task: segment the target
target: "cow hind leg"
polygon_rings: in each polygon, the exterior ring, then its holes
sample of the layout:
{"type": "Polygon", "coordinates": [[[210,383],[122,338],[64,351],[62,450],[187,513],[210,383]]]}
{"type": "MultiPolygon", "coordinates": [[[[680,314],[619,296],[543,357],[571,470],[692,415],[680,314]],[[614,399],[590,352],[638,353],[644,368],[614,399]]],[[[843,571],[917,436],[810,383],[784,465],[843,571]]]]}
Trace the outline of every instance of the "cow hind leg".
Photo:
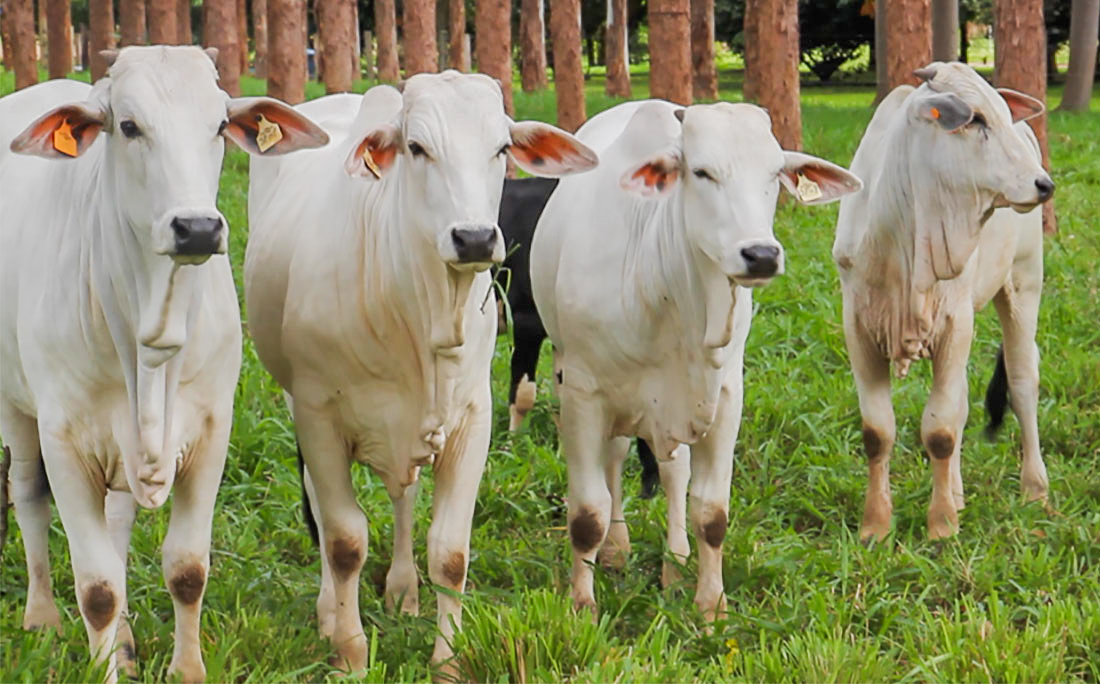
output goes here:
{"type": "Polygon", "coordinates": [[[691,476],[691,453],[687,445],[680,445],[674,450],[671,460],[657,463],[661,484],[667,495],[667,545],[670,556],[666,557],[662,564],[661,585],[666,588],[673,586],[682,579],[681,569],[690,555],[690,548],[687,529],[687,503],[688,487],[691,476]]]}
{"type": "MultiPolygon", "coordinates": [[[[136,513],[136,503],[130,493],[121,491],[108,491],[105,498],[105,515],[109,532],[116,551],[126,568],[132,527],[136,513]]],[[[116,663],[119,670],[131,678],[138,678],[136,646],[131,627],[128,621],[127,612],[125,605],[120,619],[117,638],[116,663]]]]}
{"type": "MultiPolygon", "coordinates": [[[[303,491],[303,510],[309,533],[314,542],[321,550],[320,588],[316,602],[316,609],[319,635],[324,639],[331,639],[335,628],[336,612],[336,603],[333,577],[328,555],[323,550],[327,548],[322,532],[316,522],[321,518],[317,495],[308,468],[301,461],[301,472],[303,491]]],[[[299,448],[299,458],[301,458],[301,449],[299,448]]]]}
{"type": "Polygon", "coordinates": [[[514,345],[511,360],[511,379],[509,395],[509,431],[519,430],[526,415],[533,407],[535,400],[537,387],[535,383],[536,372],[541,346],[546,334],[536,314],[534,320],[527,314],[515,316],[513,338],[514,345]]]}
{"type": "Polygon", "coordinates": [[[622,494],[622,467],[629,450],[630,440],[624,437],[610,439],[606,444],[604,460],[605,477],[612,498],[611,517],[608,533],[598,553],[598,561],[606,568],[621,569],[626,566],[631,548],[628,527],[623,509],[622,494]]]}
{"type": "Polygon", "coordinates": [[[394,544],[392,561],[386,577],[385,590],[385,602],[387,610],[393,611],[398,605],[402,613],[416,616],[419,612],[418,579],[413,553],[414,505],[418,489],[418,483],[412,483],[399,498],[391,497],[394,513],[394,544]]]}

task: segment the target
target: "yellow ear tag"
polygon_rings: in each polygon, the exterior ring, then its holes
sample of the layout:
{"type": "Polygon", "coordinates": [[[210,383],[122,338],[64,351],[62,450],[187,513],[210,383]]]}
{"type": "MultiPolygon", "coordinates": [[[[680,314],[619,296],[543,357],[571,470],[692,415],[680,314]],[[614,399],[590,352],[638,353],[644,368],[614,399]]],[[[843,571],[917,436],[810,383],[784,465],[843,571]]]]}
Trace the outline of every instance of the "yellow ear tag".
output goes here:
{"type": "Polygon", "coordinates": [[[52,137],[52,142],[54,149],[69,157],[76,157],[78,154],[78,147],[77,142],[72,133],[71,126],[66,119],[59,127],[54,130],[52,137]]]}
{"type": "Polygon", "coordinates": [[[800,173],[798,175],[797,194],[801,202],[810,202],[821,198],[823,194],[819,184],[800,173]]]}
{"type": "Polygon", "coordinates": [[[256,136],[256,143],[258,148],[261,153],[265,152],[281,140],[284,136],[279,125],[266,119],[261,113],[258,117],[258,130],[256,136]]]}
{"type": "Polygon", "coordinates": [[[377,163],[374,161],[368,145],[364,150],[361,156],[364,162],[367,167],[375,177],[377,179],[381,179],[381,170],[377,163]]]}

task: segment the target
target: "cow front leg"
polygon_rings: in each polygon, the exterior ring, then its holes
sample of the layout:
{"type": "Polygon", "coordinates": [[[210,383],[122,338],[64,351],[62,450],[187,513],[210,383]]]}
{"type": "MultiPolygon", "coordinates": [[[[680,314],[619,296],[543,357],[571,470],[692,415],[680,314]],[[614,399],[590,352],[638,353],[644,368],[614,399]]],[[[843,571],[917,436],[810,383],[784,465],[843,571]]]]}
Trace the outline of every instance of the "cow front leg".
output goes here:
{"type": "MultiPolygon", "coordinates": [[[[105,515],[109,532],[116,551],[123,563],[124,568],[128,568],[128,553],[132,528],[136,514],[136,503],[130,492],[120,491],[108,491],[105,498],[105,515]]],[[[131,627],[128,621],[128,607],[124,606],[118,629],[117,639],[116,662],[118,669],[131,678],[138,678],[136,646],[131,627]]]]}
{"type": "Polygon", "coordinates": [[[661,586],[667,588],[682,580],[681,568],[687,561],[690,551],[687,529],[687,503],[688,487],[691,476],[691,452],[687,446],[682,444],[673,451],[671,460],[658,462],[661,485],[667,495],[667,546],[672,558],[666,557],[662,562],[661,586]]]}
{"type": "Polygon", "coordinates": [[[320,587],[316,603],[316,610],[319,634],[324,639],[332,639],[335,627],[336,613],[336,602],[333,578],[328,556],[323,550],[327,548],[323,531],[319,523],[321,516],[317,495],[308,469],[303,462],[301,473],[306,499],[302,504],[309,507],[314,522],[317,526],[317,542],[321,551],[320,587]]]}
{"type": "Polygon", "coordinates": [[[598,561],[605,567],[615,569],[623,569],[627,563],[630,551],[629,529],[625,517],[622,500],[622,467],[629,450],[630,440],[624,437],[610,439],[605,443],[604,462],[604,470],[608,488],[612,498],[610,523],[607,535],[598,553],[598,561]]]}
{"type": "Polygon", "coordinates": [[[417,616],[419,610],[418,579],[413,553],[414,507],[419,483],[412,483],[399,498],[391,496],[394,514],[394,526],[393,555],[390,567],[386,577],[385,590],[385,603],[387,610],[393,611],[399,604],[401,613],[417,616]]]}

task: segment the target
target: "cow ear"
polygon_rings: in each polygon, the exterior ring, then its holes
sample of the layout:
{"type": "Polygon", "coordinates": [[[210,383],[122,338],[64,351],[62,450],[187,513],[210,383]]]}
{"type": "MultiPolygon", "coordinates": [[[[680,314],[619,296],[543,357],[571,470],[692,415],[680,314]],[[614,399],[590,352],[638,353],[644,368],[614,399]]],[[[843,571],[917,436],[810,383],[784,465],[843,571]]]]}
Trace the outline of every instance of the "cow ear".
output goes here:
{"type": "Polygon", "coordinates": [[[595,167],[599,161],[596,153],[567,132],[545,123],[530,121],[513,123],[510,128],[511,142],[508,148],[509,154],[520,168],[530,174],[542,177],[558,177],[574,173],[586,171],[595,167]]]}
{"type": "Polygon", "coordinates": [[[998,88],[997,91],[1005,100],[1010,110],[1013,122],[1025,121],[1040,115],[1045,111],[1045,105],[1039,100],[1018,91],[1006,88],[998,88]]]}
{"type": "Polygon", "coordinates": [[[803,204],[810,205],[826,204],[837,200],[846,195],[857,192],[862,189],[863,183],[858,177],[842,167],[822,159],[801,153],[784,151],[786,163],[779,176],[782,186],[803,204]]]}
{"type": "Polygon", "coordinates": [[[379,179],[393,166],[402,143],[402,136],[399,129],[391,124],[385,124],[371,131],[352,149],[345,162],[345,170],[351,176],[379,179]]]}
{"type": "Polygon", "coordinates": [[[955,131],[969,123],[974,118],[973,108],[953,93],[944,93],[925,97],[918,103],[918,113],[923,119],[935,123],[948,132],[955,131]]]}
{"type": "Polygon", "coordinates": [[[268,97],[231,98],[227,106],[227,122],[222,133],[248,153],[269,156],[281,155],[301,149],[322,147],[329,142],[329,135],[311,120],[284,103],[268,97]]]}
{"type": "Polygon", "coordinates": [[[657,197],[670,193],[679,181],[682,167],[680,160],[669,155],[661,155],[629,169],[620,178],[620,187],[630,193],[645,197],[657,197]]]}
{"type": "Polygon", "coordinates": [[[12,140],[10,148],[13,152],[49,158],[59,158],[64,159],[78,157],[90,147],[103,127],[106,117],[104,112],[86,103],[80,102],[59,106],[37,119],[12,140]]]}

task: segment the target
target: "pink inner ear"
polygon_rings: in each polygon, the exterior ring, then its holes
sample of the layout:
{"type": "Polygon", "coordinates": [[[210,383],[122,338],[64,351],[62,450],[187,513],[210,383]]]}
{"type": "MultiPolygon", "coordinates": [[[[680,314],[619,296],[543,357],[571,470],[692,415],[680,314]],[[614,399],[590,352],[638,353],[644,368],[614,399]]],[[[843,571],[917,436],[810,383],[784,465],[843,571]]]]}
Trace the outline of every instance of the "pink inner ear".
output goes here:
{"type": "Polygon", "coordinates": [[[666,168],[663,164],[649,163],[638,169],[632,176],[633,179],[640,179],[647,188],[655,189],[659,192],[663,191],[668,183],[675,180],[676,174],[675,170],[666,168]]]}
{"type": "Polygon", "coordinates": [[[1045,108],[1038,101],[1009,89],[999,89],[998,91],[1004,99],[1009,108],[1013,122],[1029,119],[1042,113],[1045,108]]]}
{"type": "Polygon", "coordinates": [[[558,162],[562,161],[571,150],[568,142],[559,136],[544,132],[530,135],[521,141],[515,141],[511,147],[510,152],[522,162],[535,167],[544,166],[548,160],[558,162]]]}

